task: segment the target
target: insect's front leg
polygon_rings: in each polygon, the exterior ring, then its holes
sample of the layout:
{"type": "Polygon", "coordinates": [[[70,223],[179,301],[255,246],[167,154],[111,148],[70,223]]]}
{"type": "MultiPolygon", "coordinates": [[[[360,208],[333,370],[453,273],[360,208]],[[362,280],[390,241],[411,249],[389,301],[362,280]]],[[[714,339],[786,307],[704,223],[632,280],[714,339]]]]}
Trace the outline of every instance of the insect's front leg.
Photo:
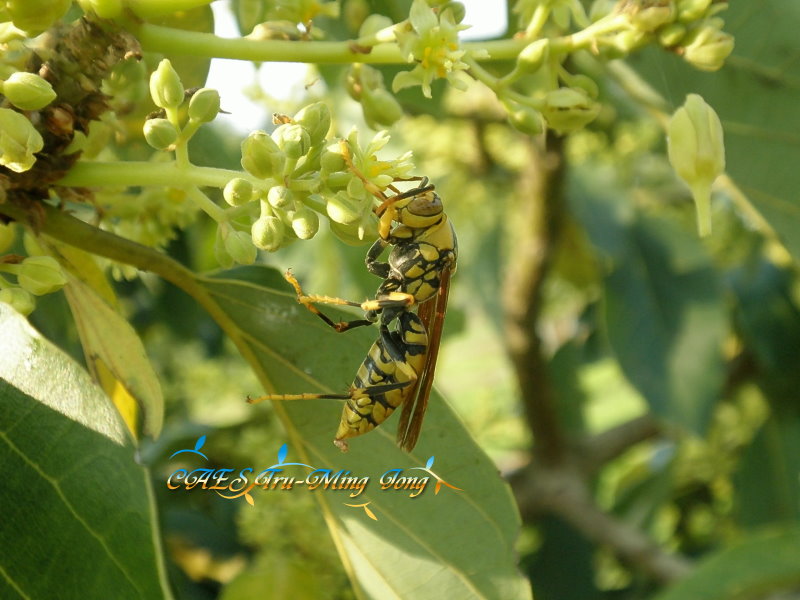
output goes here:
{"type": "Polygon", "coordinates": [[[388,245],[387,241],[379,237],[370,248],[366,256],[365,261],[366,266],[369,272],[378,277],[384,279],[388,278],[390,273],[390,265],[386,262],[377,261],[378,259],[388,245]]]}

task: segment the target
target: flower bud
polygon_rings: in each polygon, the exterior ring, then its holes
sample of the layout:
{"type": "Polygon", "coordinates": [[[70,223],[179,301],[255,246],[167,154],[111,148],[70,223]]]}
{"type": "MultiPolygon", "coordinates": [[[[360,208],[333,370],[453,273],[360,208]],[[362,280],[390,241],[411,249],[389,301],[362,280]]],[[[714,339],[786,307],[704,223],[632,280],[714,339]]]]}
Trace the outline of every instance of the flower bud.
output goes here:
{"type": "Polygon", "coordinates": [[[57,96],[50,83],[38,75],[31,73],[19,71],[12,74],[2,85],[2,92],[13,105],[23,110],[39,110],[50,104],[57,96]]]}
{"type": "Polygon", "coordinates": [[[286,158],[284,154],[272,138],[263,131],[254,131],[241,143],[242,157],[241,164],[248,173],[260,179],[266,179],[272,177],[279,177],[282,173],[286,158]]]}
{"type": "Polygon", "coordinates": [[[646,32],[639,29],[628,29],[617,32],[611,39],[612,47],[624,56],[644,46],[650,40],[652,36],[646,32]]]}
{"type": "Polygon", "coordinates": [[[528,44],[519,54],[517,60],[517,68],[524,73],[532,73],[538,70],[547,58],[549,54],[549,39],[542,38],[528,44]]]}
{"type": "Polygon", "coordinates": [[[8,14],[15,27],[24,30],[32,37],[46,30],[66,13],[71,4],[71,0],[8,0],[5,3],[8,14]]]}
{"type": "Polygon", "coordinates": [[[720,120],[714,110],[699,95],[689,94],[684,105],[674,113],[668,125],[668,156],[673,169],[690,186],[695,202],[698,221],[698,229],[701,236],[709,234],[711,230],[710,201],[710,189],[715,179],[725,170],[725,157],[723,131],[720,120]]]}
{"type": "Polygon", "coordinates": [[[292,159],[298,159],[307,153],[311,144],[311,139],[307,130],[301,125],[294,123],[287,123],[279,126],[273,133],[272,136],[280,149],[282,149],[287,158],[292,159]]]}
{"type": "Polygon", "coordinates": [[[531,107],[519,104],[506,105],[509,122],[514,128],[522,133],[530,135],[537,135],[543,132],[543,123],[542,114],[538,111],[531,107]]]}
{"type": "Polygon", "coordinates": [[[235,263],[246,265],[254,263],[257,255],[257,250],[250,235],[246,232],[231,229],[226,236],[223,232],[225,249],[235,263]]]}
{"type": "Polygon", "coordinates": [[[118,17],[122,14],[123,8],[123,4],[122,0],[79,0],[79,3],[82,9],[86,12],[94,12],[98,17],[110,19],[118,17]]]}
{"type": "Polygon", "coordinates": [[[712,0],[677,0],[678,20],[685,23],[697,20],[703,17],[710,5],[712,0]]]}
{"type": "Polygon", "coordinates": [[[270,205],[276,208],[283,209],[291,208],[293,206],[294,198],[292,191],[283,186],[274,186],[268,190],[267,199],[270,205]]]}
{"type": "Polygon", "coordinates": [[[269,215],[261,217],[253,223],[251,230],[252,240],[256,247],[266,251],[273,252],[279,249],[284,238],[285,234],[285,226],[278,217],[269,215]]]}
{"type": "Polygon", "coordinates": [[[660,44],[667,48],[674,46],[681,42],[687,31],[685,26],[680,23],[673,23],[658,31],[657,36],[660,44]]]}
{"type": "Polygon", "coordinates": [[[0,289],[0,301],[9,305],[24,316],[28,315],[35,309],[35,298],[30,293],[19,287],[12,287],[8,288],[0,289]]]}
{"type": "Polygon", "coordinates": [[[345,225],[357,222],[361,217],[363,210],[361,203],[353,200],[348,194],[340,192],[329,198],[326,207],[326,211],[330,219],[334,222],[345,225]]]}
{"type": "Polygon", "coordinates": [[[188,114],[189,118],[198,122],[205,123],[213,121],[219,112],[220,108],[220,96],[217,90],[209,88],[202,88],[194,93],[189,101],[188,114]]]}
{"type": "Polygon", "coordinates": [[[726,58],[730,55],[734,47],[734,37],[720,30],[720,24],[714,20],[710,20],[704,25],[689,31],[682,41],[684,59],[698,69],[706,71],[716,71],[722,67],[726,58]]]}
{"type": "Polygon", "coordinates": [[[302,204],[298,203],[298,208],[292,216],[291,225],[294,232],[299,239],[306,240],[312,238],[317,232],[319,228],[319,218],[316,212],[302,204]]]}
{"type": "Polygon", "coordinates": [[[242,35],[246,35],[252,31],[254,27],[265,20],[265,11],[266,7],[263,0],[240,0],[234,4],[235,10],[235,15],[239,29],[242,35]]]}
{"type": "Polygon", "coordinates": [[[341,224],[334,221],[329,221],[330,229],[340,240],[349,245],[354,246],[361,246],[377,238],[378,233],[377,228],[377,220],[371,215],[356,222],[349,224],[341,224]]]}
{"type": "Polygon", "coordinates": [[[336,145],[325,148],[320,157],[320,168],[323,174],[327,174],[346,170],[346,164],[337,144],[336,145]]]}
{"type": "Polygon", "coordinates": [[[34,256],[26,258],[21,264],[17,276],[18,283],[24,289],[34,295],[41,295],[55,292],[66,284],[67,280],[58,263],[55,259],[49,256],[34,256]]]}
{"type": "Polygon", "coordinates": [[[143,127],[143,131],[145,139],[150,146],[158,150],[165,150],[174,144],[177,140],[179,135],[177,129],[169,120],[162,118],[155,118],[146,120],[143,127]]]}
{"type": "Polygon", "coordinates": [[[446,11],[449,11],[453,23],[458,24],[462,22],[466,15],[466,9],[463,3],[455,1],[451,1],[442,5],[439,10],[439,15],[444,15],[446,11]]]}
{"type": "Polygon", "coordinates": [[[374,129],[391,126],[403,116],[403,110],[400,104],[392,94],[382,87],[371,90],[368,88],[364,88],[361,98],[362,107],[365,120],[370,127],[374,129]]]}
{"type": "Polygon", "coordinates": [[[318,102],[307,106],[300,110],[294,117],[294,122],[305,128],[309,136],[311,146],[316,146],[324,142],[330,128],[331,122],[331,115],[328,106],[322,102],[318,102]]]}
{"type": "Polygon", "coordinates": [[[569,133],[580,129],[590,122],[595,119],[600,110],[600,105],[592,100],[584,90],[579,88],[562,87],[547,93],[545,97],[545,104],[542,111],[549,127],[561,134],[569,133]]]}
{"type": "Polygon", "coordinates": [[[4,224],[0,223],[0,253],[4,252],[10,248],[13,243],[15,239],[15,230],[13,224],[4,224]]]}
{"type": "Polygon", "coordinates": [[[362,23],[357,36],[361,38],[374,35],[382,31],[381,35],[377,38],[379,42],[392,42],[395,38],[392,28],[394,24],[392,20],[386,16],[378,14],[370,14],[362,23]]]}
{"type": "Polygon", "coordinates": [[[32,167],[36,160],[34,153],[38,152],[44,147],[44,141],[39,133],[25,116],[11,109],[0,108],[0,164],[15,172],[20,173],[28,170],[32,167]]]}
{"type": "Polygon", "coordinates": [[[255,199],[253,186],[248,180],[241,178],[234,178],[227,183],[223,190],[223,196],[226,202],[232,206],[241,206],[255,199]]]}
{"type": "Polygon", "coordinates": [[[178,75],[168,59],[163,59],[150,77],[150,92],[155,105],[161,108],[173,108],[179,106],[184,100],[184,88],[178,75]]]}
{"type": "Polygon", "coordinates": [[[599,87],[595,80],[586,75],[580,74],[573,74],[569,76],[568,83],[571,88],[576,88],[581,89],[587,93],[590,98],[595,99],[599,96],[599,87]]]}
{"type": "Polygon", "coordinates": [[[656,29],[673,21],[676,15],[673,0],[643,0],[630,16],[630,21],[633,26],[640,31],[648,33],[655,31],[656,29]]]}

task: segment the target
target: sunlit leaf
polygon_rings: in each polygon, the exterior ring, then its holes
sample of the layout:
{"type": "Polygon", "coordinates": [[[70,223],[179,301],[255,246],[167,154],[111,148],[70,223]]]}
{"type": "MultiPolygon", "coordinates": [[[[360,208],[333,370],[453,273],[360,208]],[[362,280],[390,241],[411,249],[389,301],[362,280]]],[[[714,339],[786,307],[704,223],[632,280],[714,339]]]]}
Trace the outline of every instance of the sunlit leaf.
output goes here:
{"type": "Polygon", "coordinates": [[[155,437],[160,432],[163,421],[163,398],[159,382],[147,357],[140,339],[131,325],[114,310],[87,285],[71,275],[64,289],[74,317],[88,363],[108,370],[124,389],[122,393],[113,397],[123,415],[129,414],[133,411],[141,412],[143,433],[155,437]],[[137,407],[131,407],[131,400],[135,401],[137,407]]]}
{"type": "Polygon", "coordinates": [[[136,463],[133,442],[114,407],[85,371],[39,335],[21,316],[0,302],[0,337],[3,341],[0,363],[0,462],[3,466],[4,481],[0,489],[0,506],[4,507],[0,532],[0,595],[4,598],[46,598],[79,599],[108,597],[145,600],[171,597],[165,576],[148,472],[136,463]]]}
{"type": "MultiPolygon", "coordinates": [[[[397,448],[394,440],[396,417],[369,434],[351,441],[349,453],[343,454],[331,443],[341,414],[341,401],[316,400],[275,403],[275,409],[284,421],[293,447],[301,462],[335,471],[342,469],[372,478],[367,488],[359,497],[381,512],[380,520],[374,522],[330,494],[318,494],[343,554],[367,598],[401,597],[530,598],[529,586],[517,571],[514,544],[519,528],[519,517],[507,485],[501,480],[494,465],[473,442],[463,426],[440,397],[432,397],[419,443],[411,455],[397,448]],[[389,469],[420,466],[435,455],[439,474],[464,491],[437,495],[426,492],[411,500],[406,493],[382,491],[376,481],[389,469]]],[[[338,391],[346,390],[377,332],[367,327],[338,335],[298,304],[293,295],[272,269],[249,266],[200,281],[231,322],[225,327],[266,384],[280,393],[338,391]],[[279,289],[262,286],[261,281],[279,284],[279,289]]],[[[260,390],[242,390],[243,401],[247,394],[256,395],[260,390]]]]}

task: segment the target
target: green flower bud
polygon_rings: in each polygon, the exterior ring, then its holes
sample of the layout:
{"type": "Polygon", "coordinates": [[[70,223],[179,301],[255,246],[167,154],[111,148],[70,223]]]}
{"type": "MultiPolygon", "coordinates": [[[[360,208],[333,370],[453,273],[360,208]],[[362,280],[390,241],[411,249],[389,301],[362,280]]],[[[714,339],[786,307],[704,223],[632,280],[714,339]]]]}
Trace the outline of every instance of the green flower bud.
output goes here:
{"type": "Polygon", "coordinates": [[[699,27],[690,30],[682,41],[684,59],[698,69],[706,71],[716,71],[722,67],[726,58],[730,55],[734,47],[734,37],[720,30],[721,24],[716,18],[699,27]]]}
{"type": "Polygon", "coordinates": [[[317,213],[304,205],[300,204],[292,216],[291,225],[294,232],[299,239],[306,240],[312,238],[317,232],[319,228],[319,218],[317,213]]]}
{"type": "Polygon", "coordinates": [[[149,119],[144,122],[143,131],[145,139],[150,146],[158,150],[164,150],[170,147],[177,141],[179,133],[175,126],[169,120],[162,118],[149,119]]]}
{"type": "Polygon", "coordinates": [[[450,12],[453,23],[458,24],[462,22],[466,15],[466,9],[463,3],[454,1],[450,1],[442,5],[439,10],[439,15],[444,15],[445,11],[449,11],[450,12]]]}
{"type": "Polygon", "coordinates": [[[594,79],[586,75],[580,74],[569,75],[568,83],[570,87],[584,90],[590,98],[595,99],[599,96],[599,87],[594,79]]]}
{"type": "Polygon", "coordinates": [[[15,239],[15,229],[13,224],[4,224],[0,223],[0,252],[5,252],[13,243],[15,239]]]}
{"type": "Polygon", "coordinates": [[[298,159],[307,153],[311,144],[311,139],[307,130],[301,125],[294,123],[287,123],[279,126],[273,133],[272,136],[280,149],[282,149],[287,158],[292,159],[298,159]]]}
{"type": "Polygon", "coordinates": [[[357,222],[361,217],[363,210],[361,203],[351,198],[348,194],[340,192],[329,198],[326,207],[326,211],[330,219],[335,222],[345,225],[357,222]]]}
{"type": "Polygon", "coordinates": [[[311,146],[316,146],[324,142],[330,128],[331,122],[331,115],[328,106],[322,102],[318,102],[307,106],[300,110],[294,117],[294,122],[305,128],[309,136],[311,146]]]}
{"type": "Polygon", "coordinates": [[[203,123],[211,122],[215,119],[220,109],[220,96],[217,90],[209,88],[202,88],[194,93],[190,100],[188,110],[188,115],[190,119],[203,123]]]}
{"type": "Polygon", "coordinates": [[[685,26],[679,23],[673,23],[661,29],[657,34],[658,39],[660,44],[665,47],[668,48],[675,46],[681,42],[687,31],[685,26]]]}
{"type": "Polygon", "coordinates": [[[509,122],[514,128],[522,133],[530,135],[538,135],[544,131],[542,114],[533,108],[528,106],[517,104],[513,105],[506,105],[509,122]]]}
{"type": "Polygon", "coordinates": [[[266,251],[273,252],[279,249],[285,236],[285,226],[279,218],[274,216],[262,216],[253,223],[251,231],[252,240],[256,247],[266,251]]]}
{"type": "Polygon", "coordinates": [[[362,38],[381,33],[377,38],[379,42],[390,42],[395,40],[394,32],[390,29],[394,24],[392,20],[386,16],[378,14],[370,14],[362,23],[358,33],[358,37],[362,38]]]}
{"type": "Polygon", "coordinates": [[[36,74],[20,71],[12,74],[2,85],[2,92],[13,105],[23,110],[39,110],[50,104],[57,96],[50,83],[36,74]]]}
{"type": "Polygon", "coordinates": [[[239,0],[234,4],[235,10],[235,15],[239,29],[242,35],[246,35],[252,31],[256,25],[265,21],[265,3],[261,0],[239,0]]]}
{"type": "Polygon", "coordinates": [[[673,21],[676,15],[675,7],[673,0],[642,0],[635,6],[630,17],[630,21],[633,26],[640,31],[649,33],[654,31],[660,27],[673,21]]]}
{"type": "Polygon", "coordinates": [[[233,230],[231,229],[227,235],[223,234],[225,249],[234,261],[239,264],[248,265],[254,263],[257,255],[257,250],[250,235],[246,232],[233,230]]]}
{"type": "Polygon", "coordinates": [[[19,173],[29,170],[36,161],[34,154],[42,149],[44,145],[44,141],[39,133],[25,116],[11,109],[0,108],[0,164],[15,172],[19,173]]]}
{"type": "Polygon", "coordinates": [[[49,256],[34,256],[26,258],[21,264],[17,276],[19,285],[24,289],[34,295],[41,295],[55,292],[66,284],[67,280],[58,263],[55,259],[49,256]]]}
{"type": "Polygon", "coordinates": [[[378,129],[390,126],[399,120],[404,114],[402,107],[395,97],[382,86],[373,90],[368,88],[364,88],[361,98],[362,107],[365,120],[370,127],[374,129],[378,129]]]}
{"type": "Polygon", "coordinates": [[[254,131],[241,143],[242,157],[241,164],[248,173],[260,179],[264,179],[281,176],[284,168],[286,158],[284,154],[272,138],[263,131],[254,131]]]}
{"type": "Polygon", "coordinates": [[[377,226],[374,220],[366,222],[362,221],[349,224],[342,224],[332,221],[329,223],[331,231],[342,241],[347,244],[353,246],[362,246],[372,241],[377,238],[377,226]]]}
{"type": "Polygon", "coordinates": [[[325,148],[320,157],[320,166],[322,173],[327,174],[339,171],[345,171],[347,167],[343,157],[339,150],[339,145],[335,145],[325,148]]]}
{"type": "Polygon", "coordinates": [[[255,199],[253,184],[242,178],[234,178],[227,183],[223,190],[223,196],[226,202],[232,206],[241,206],[255,199]]]}
{"type": "Polygon", "coordinates": [[[30,293],[19,287],[12,287],[8,288],[0,289],[0,301],[9,305],[24,316],[28,315],[35,309],[35,298],[30,293]]]}
{"type": "Polygon", "coordinates": [[[66,13],[71,4],[71,0],[8,0],[5,3],[8,14],[15,27],[25,31],[32,37],[46,30],[66,13]]]}
{"type": "Polygon", "coordinates": [[[542,113],[546,120],[549,127],[561,134],[569,133],[580,129],[590,122],[595,119],[600,110],[600,105],[592,100],[583,89],[577,88],[562,87],[547,93],[542,113]]]}
{"type": "Polygon", "coordinates": [[[618,32],[611,39],[613,48],[622,53],[621,56],[624,56],[646,45],[652,36],[646,32],[639,29],[629,29],[618,32]]]}
{"type": "Polygon", "coordinates": [[[715,112],[699,95],[689,94],[684,105],[674,113],[668,125],[668,157],[675,172],[690,186],[695,202],[698,221],[698,229],[701,236],[708,235],[711,231],[710,196],[711,186],[716,178],[725,170],[725,156],[723,132],[720,120],[715,112]]]}
{"type": "Polygon", "coordinates": [[[283,209],[292,207],[294,202],[294,196],[291,190],[283,186],[274,186],[268,191],[267,198],[270,205],[276,208],[283,209]]]}
{"type": "Polygon", "coordinates": [[[79,0],[79,3],[82,9],[86,12],[93,12],[102,18],[112,19],[121,16],[123,9],[123,4],[122,0],[79,0]]]}
{"type": "Polygon", "coordinates": [[[184,100],[184,89],[179,76],[172,66],[168,59],[163,59],[150,77],[150,92],[155,105],[162,108],[172,108],[180,106],[184,100]]]}
{"type": "Polygon", "coordinates": [[[524,73],[533,73],[539,69],[547,58],[549,54],[549,39],[543,38],[535,41],[527,45],[519,54],[517,60],[517,69],[524,73]]]}
{"type": "Polygon", "coordinates": [[[703,17],[710,6],[712,0],[677,0],[678,20],[685,23],[691,22],[699,19],[703,17]]]}

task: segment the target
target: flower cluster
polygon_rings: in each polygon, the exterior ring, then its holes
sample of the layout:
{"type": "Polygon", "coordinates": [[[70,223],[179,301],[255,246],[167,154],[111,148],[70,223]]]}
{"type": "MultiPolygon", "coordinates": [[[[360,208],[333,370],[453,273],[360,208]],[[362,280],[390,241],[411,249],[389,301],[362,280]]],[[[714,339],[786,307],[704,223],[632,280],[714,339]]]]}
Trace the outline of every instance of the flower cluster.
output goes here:
{"type": "Polygon", "coordinates": [[[242,144],[242,165],[249,174],[263,182],[259,190],[238,177],[229,183],[225,191],[225,199],[234,207],[258,201],[259,215],[251,227],[252,242],[260,249],[273,251],[296,239],[307,239],[316,234],[319,225],[317,213],[325,214],[330,220],[332,231],[345,242],[353,244],[365,243],[376,236],[377,219],[373,213],[376,195],[397,179],[407,177],[413,168],[409,152],[395,160],[379,160],[376,153],[388,143],[388,135],[381,131],[362,149],[355,130],[344,140],[332,143],[326,137],[330,124],[330,110],[322,103],[315,103],[302,109],[294,118],[279,116],[281,123],[271,135],[261,131],[252,132],[242,144]]]}
{"type": "MultiPolygon", "coordinates": [[[[421,85],[423,93],[426,97],[431,98],[431,84],[434,79],[445,78],[457,89],[466,89],[466,83],[462,76],[468,65],[462,60],[468,52],[459,46],[458,32],[469,27],[458,24],[463,15],[463,6],[461,11],[443,6],[436,12],[423,0],[413,0],[408,21],[395,27],[395,35],[402,55],[410,62],[418,62],[414,69],[398,73],[393,80],[392,87],[394,92],[407,87],[421,85]]],[[[472,51],[472,58],[487,58],[489,54],[485,51],[472,51]]]]}
{"type": "MultiPolygon", "coordinates": [[[[58,262],[50,256],[38,255],[23,257],[11,253],[11,255],[0,256],[0,301],[10,305],[23,315],[28,315],[34,310],[36,302],[35,297],[55,292],[65,285],[67,280],[58,262]],[[15,283],[10,280],[8,276],[16,277],[15,283]]],[[[14,241],[15,236],[14,225],[6,225],[0,224],[0,252],[6,251],[14,241]]]]}

